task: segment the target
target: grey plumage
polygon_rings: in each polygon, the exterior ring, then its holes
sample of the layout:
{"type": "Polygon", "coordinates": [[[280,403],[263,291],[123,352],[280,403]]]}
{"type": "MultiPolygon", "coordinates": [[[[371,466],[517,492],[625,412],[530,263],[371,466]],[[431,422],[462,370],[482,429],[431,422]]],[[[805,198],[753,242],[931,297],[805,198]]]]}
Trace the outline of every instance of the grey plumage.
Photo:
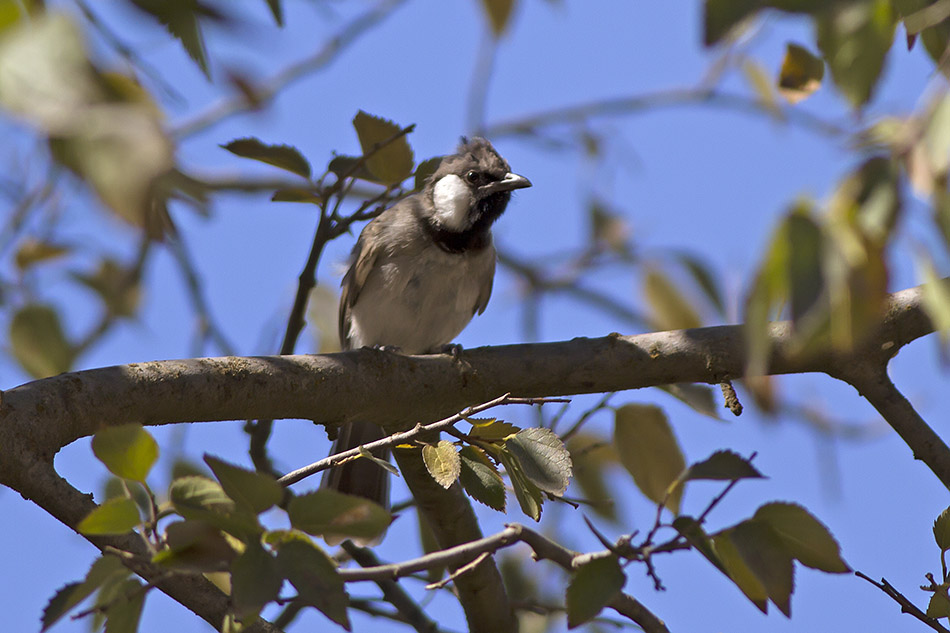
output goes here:
{"type": "MultiPolygon", "coordinates": [[[[339,318],[339,334],[343,349],[371,346],[394,347],[407,354],[438,352],[461,332],[475,314],[484,312],[491,294],[496,258],[490,227],[505,210],[513,189],[531,186],[528,180],[511,172],[508,164],[485,139],[477,138],[463,141],[456,154],[444,158],[422,191],[395,204],[369,223],[363,230],[353,251],[351,266],[343,279],[339,318]]],[[[389,475],[377,465],[362,458],[326,472],[323,484],[349,494],[357,494],[387,506],[389,475]]],[[[369,421],[354,421],[342,428],[333,452],[349,449],[385,436],[381,428],[369,421]]],[[[388,458],[388,451],[379,451],[378,457],[388,458]]]]}

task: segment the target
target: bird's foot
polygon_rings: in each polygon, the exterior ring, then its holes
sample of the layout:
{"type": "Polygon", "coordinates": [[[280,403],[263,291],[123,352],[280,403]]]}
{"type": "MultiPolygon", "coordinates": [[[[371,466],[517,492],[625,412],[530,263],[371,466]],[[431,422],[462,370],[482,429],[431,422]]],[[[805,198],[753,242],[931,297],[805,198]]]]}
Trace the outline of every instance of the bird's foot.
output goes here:
{"type": "Polygon", "coordinates": [[[459,344],[453,343],[449,343],[441,347],[439,351],[443,354],[447,354],[452,356],[454,360],[458,362],[461,361],[461,355],[463,351],[463,346],[459,344]]]}
{"type": "Polygon", "coordinates": [[[373,345],[372,349],[388,353],[395,354],[402,354],[402,350],[399,346],[389,345],[373,345]]]}

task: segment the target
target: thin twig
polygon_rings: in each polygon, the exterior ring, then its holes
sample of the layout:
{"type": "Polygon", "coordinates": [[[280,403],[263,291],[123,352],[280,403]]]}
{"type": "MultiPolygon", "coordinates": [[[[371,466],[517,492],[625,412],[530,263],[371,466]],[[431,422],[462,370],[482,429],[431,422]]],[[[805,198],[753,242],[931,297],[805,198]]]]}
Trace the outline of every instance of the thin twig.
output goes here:
{"type": "Polygon", "coordinates": [[[941,625],[938,620],[928,616],[888,582],[884,577],[880,582],[875,581],[860,571],[854,571],[856,576],[863,579],[878,588],[891,598],[901,606],[901,612],[911,615],[934,630],[940,633],[950,633],[950,630],[941,625]]]}
{"type": "Polygon", "coordinates": [[[525,404],[532,405],[553,402],[564,402],[565,398],[517,398],[507,394],[479,405],[473,406],[442,420],[428,424],[419,424],[407,431],[394,434],[371,443],[335,454],[289,473],[278,479],[280,485],[289,486],[309,476],[359,457],[363,450],[372,451],[381,448],[390,448],[410,441],[424,434],[448,429],[459,422],[494,407],[509,404],[525,404]]]}

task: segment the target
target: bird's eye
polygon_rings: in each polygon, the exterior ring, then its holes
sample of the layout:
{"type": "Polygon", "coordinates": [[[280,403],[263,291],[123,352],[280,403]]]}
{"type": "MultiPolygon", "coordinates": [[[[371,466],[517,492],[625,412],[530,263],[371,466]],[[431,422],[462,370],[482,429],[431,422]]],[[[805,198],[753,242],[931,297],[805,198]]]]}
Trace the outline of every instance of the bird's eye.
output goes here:
{"type": "Polygon", "coordinates": [[[474,171],[469,171],[466,175],[467,181],[472,184],[476,184],[481,180],[481,176],[478,172],[474,171]]]}

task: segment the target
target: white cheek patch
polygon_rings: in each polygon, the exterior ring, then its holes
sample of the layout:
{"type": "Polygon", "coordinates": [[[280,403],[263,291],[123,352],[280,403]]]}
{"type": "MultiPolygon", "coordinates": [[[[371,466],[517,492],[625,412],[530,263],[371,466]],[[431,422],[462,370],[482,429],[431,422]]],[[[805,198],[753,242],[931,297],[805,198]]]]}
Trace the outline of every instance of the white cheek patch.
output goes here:
{"type": "Polygon", "coordinates": [[[451,230],[462,229],[465,225],[472,200],[472,195],[469,188],[459,176],[450,174],[441,178],[435,185],[433,196],[436,218],[442,225],[451,230]]]}

